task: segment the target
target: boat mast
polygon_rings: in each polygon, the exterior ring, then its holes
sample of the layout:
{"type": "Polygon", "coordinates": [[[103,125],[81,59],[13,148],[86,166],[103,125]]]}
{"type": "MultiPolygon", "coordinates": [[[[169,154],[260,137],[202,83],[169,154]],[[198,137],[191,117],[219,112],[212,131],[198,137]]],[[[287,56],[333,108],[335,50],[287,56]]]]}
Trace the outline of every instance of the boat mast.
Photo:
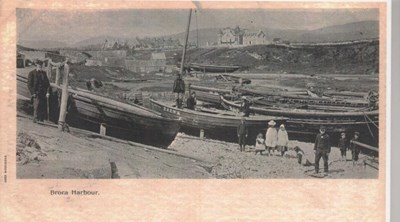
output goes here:
{"type": "Polygon", "coordinates": [[[181,62],[180,73],[181,77],[183,75],[185,59],[187,46],[189,34],[190,25],[191,19],[192,9],[190,9],[189,14],[188,22],[186,31],[185,42],[183,50],[183,53],[181,62]]]}
{"type": "Polygon", "coordinates": [[[197,10],[195,10],[196,22],[196,48],[199,48],[199,42],[198,29],[198,25],[197,14],[197,10]]]}

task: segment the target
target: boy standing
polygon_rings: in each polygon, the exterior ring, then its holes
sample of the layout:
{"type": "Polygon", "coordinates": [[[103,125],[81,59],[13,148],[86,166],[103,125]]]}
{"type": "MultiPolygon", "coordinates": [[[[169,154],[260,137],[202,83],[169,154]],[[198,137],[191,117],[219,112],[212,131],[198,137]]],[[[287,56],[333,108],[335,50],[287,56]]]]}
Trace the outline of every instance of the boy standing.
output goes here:
{"type": "Polygon", "coordinates": [[[241,120],[241,122],[237,129],[237,134],[239,142],[240,149],[241,153],[243,151],[245,151],[246,139],[246,138],[248,135],[248,130],[247,126],[245,122],[245,118],[243,117],[241,120]]]}
{"type": "Polygon", "coordinates": [[[315,173],[319,174],[319,163],[322,156],[324,163],[324,174],[327,175],[328,173],[328,157],[330,153],[331,149],[330,137],[326,133],[326,128],[323,126],[321,126],[319,132],[320,130],[320,132],[316,137],[314,149],[315,155],[315,173]]]}
{"type": "Polygon", "coordinates": [[[341,152],[341,156],[342,160],[346,161],[346,154],[348,146],[347,137],[346,139],[346,135],[343,131],[341,134],[341,138],[339,139],[338,146],[341,152]]]}

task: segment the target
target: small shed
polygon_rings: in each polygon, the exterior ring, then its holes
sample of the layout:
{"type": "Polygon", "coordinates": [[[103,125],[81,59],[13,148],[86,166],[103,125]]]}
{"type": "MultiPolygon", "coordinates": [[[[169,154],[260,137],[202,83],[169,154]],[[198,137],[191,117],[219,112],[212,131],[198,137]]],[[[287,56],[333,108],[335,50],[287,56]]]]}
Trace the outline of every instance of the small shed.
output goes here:
{"type": "Polygon", "coordinates": [[[166,67],[166,58],[165,53],[152,53],[151,56],[151,62],[153,70],[151,71],[160,72],[164,72],[166,67]]]}

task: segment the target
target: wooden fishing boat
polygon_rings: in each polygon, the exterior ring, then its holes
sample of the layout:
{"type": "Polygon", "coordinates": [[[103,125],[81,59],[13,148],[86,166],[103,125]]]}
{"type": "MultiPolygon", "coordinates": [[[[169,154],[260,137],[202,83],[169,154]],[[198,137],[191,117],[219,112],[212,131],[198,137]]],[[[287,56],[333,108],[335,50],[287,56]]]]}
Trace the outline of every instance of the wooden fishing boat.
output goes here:
{"type": "MultiPolygon", "coordinates": [[[[68,123],[72,126],[99,132],[100,124],[106,125],[106,134],[110,136],[131,140],[137,142],[166,148],[174,139],[178,131],[180,126],[178,117],[169,117],[161,116],[161,114],[147,108],[133,104],[129,104],[124,102],[98,95],[82,89],[73,89],[69,87],[70,101],[68,115],[68,123]]],[[[25,97],[30,98],[30,94],[27,85],[27,78],[23,76],[17,75],[17,93],[25,97]]],[[[54,84],[50,84],[56,93],[61,93],[61,87],[54,84]]],[[[57,97],[52,102],[57,102],[57,97]]]]}
{"type": "MultiPolygon", "coordinates": [[[[239,66],[231,66],[217,65],[213,65],[194,63],[188,63],[190,64],[185,64],[185,69],[193,71],[195,71],[207,73],[231,73],[239,69],[241,67],[239,66]]],[[[180,66],[180,64],[177,65],[180,66]]]]}
{"type": "MultiPolygon", "coordinates": [[[[307,92],[301,93],[296,93],[296,94],[289,92],[273,92],[263,91],[240,87],[242,88],[237,88],[238,92],[239,92],[243,95],[250,95],[263,96],[266,98],[270,98],[277,102],[284,103],[292,103],[305,104],[316,105],[331,106],[354,107],[369,107],[369,102],[358,99],[356,100],[342,99],[338,99],[326,97],[312,97],[307,95],[307,92]]],[[[359,95],[360,93],[356,94],[359,95]]]]}
{"type": "MultiPolygon", "coordinates": [[[[344,112],[327,112],[319,110],[283,109],[251,106],[250,108],[251,112],[258,114],[272,116],[283,117],[288,118],[286,125],[288,132],[292,132],[304,135],[308,134],[312,136],[310,137],[303,136],[298,139],[312,142],[313,138],[318,131],[321,125],[327,126],[327,131],[332,134],[336,140],[341,132],[347,132],[351,134],[355,131],[359,131],[363,136],[370,138],[376,138],[366,141],[374,144],[378,142],[379,114],[379,110],[362,109],[344,112]]],[[[238,103],[228,100],[221,96],[220,100],[223,107],[229,110],[239,110],[241,105],[238,103]]]]}
{"type": "Polygon", "coordinates": [[[189,91],[191,92],[195,92],[197,100],[201,101],[218,105],[221,103],[220,98],[221,95],[226,96],[228,96],[232,94],[232,90],[230,89],[220,89],[208,87],[201,86],[189,85],[189,91]]]}
{"type": "Polygon", "coordinates": [[[250,84],[251,82],[251,80],[247,78],[242,78],[237,76],[225,74],[220,74],[215,77],[217,78],[215,79],[224,81],[228,82],[244,84],[250,84]]]}
{"type": "MultiPolygon", "coordinates": [[[[167,105],[153,99],[150,99],[150,108],[162,114],[163,116],[173,118],[181,118],[181,131],[189,134],[198,136],[201,130],[204,130],[204,135],[208,138],[216,139],[231,142],[237,142],[237,128],[243,118],[231,112],[205,109],[195,110],[181,109],[167,105]]],[[[261,133],[265,134],[267,128],[267,124],[270,120],[274,120],[278,124],[286,123],[286,118],[269,116],[251,116],[246,118],[246,123],[249,129],[247,143],[254,145],[257,134],[261,133]]]]}

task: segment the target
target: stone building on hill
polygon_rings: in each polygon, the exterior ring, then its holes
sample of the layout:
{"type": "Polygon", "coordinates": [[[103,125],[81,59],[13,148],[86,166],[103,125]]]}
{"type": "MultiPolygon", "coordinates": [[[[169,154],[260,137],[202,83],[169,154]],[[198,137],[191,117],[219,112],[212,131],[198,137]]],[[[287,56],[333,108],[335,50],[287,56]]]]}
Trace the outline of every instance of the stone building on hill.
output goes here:
{"type": "Polygon", "coordinates": [[[222,29],[220,29],[217,35],[217,41],[218,45],[242,45],[243,43],[243,37],[245,30],[239,28],[239,26],[235,26],[237,27],[233,29],[229,27],[222,29]]]}
{"type": "Polygon", "coordinates": [[[259,30],[260,31],[252,33],[250,32],[246,32],[243,36],[243,45],[255,45],[270,44],[271,42],[267,37],[265,33],[263,31],[259,30]]]}
{"type": "Polygon", "coordinates": [[[241,45],[252,45],[269,44],[272,42],[264,32],[260,30],[257,32],[250,32],[250,31],[246,29],[242,29],[238,26],[237,25],[234,29],[229,27],[222,29],[219,30],[217,36],[217,44],[220,45],[240,46],[241,45]]]}

